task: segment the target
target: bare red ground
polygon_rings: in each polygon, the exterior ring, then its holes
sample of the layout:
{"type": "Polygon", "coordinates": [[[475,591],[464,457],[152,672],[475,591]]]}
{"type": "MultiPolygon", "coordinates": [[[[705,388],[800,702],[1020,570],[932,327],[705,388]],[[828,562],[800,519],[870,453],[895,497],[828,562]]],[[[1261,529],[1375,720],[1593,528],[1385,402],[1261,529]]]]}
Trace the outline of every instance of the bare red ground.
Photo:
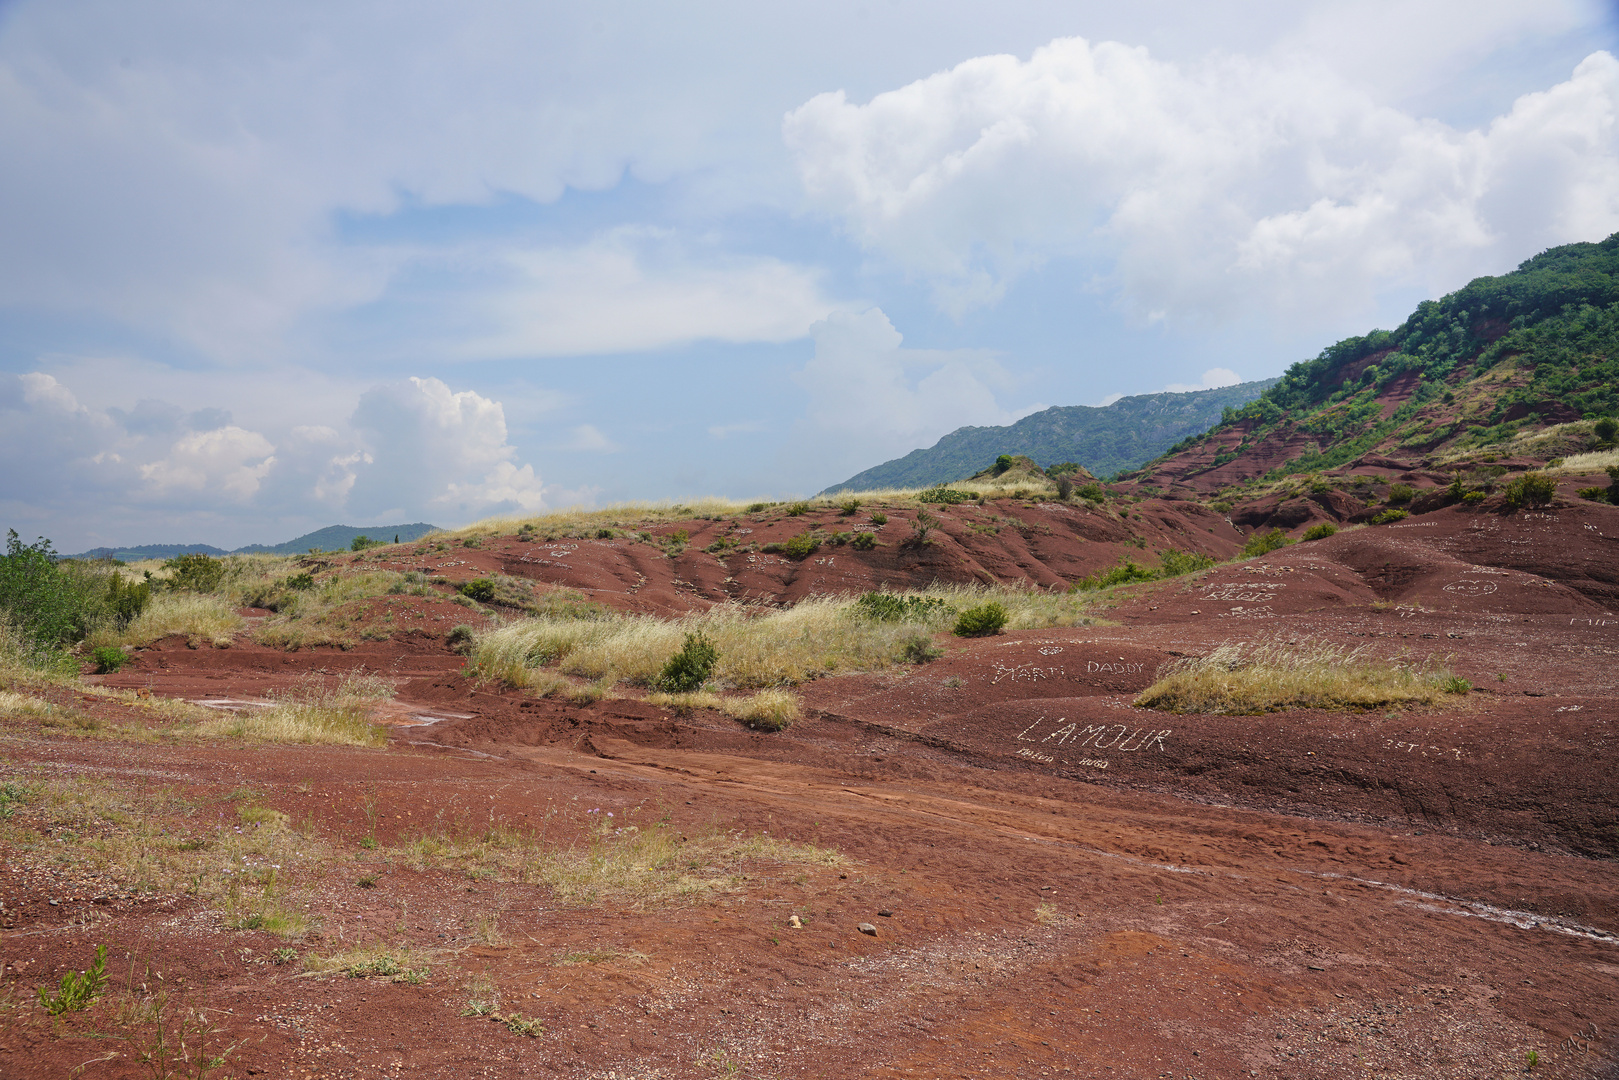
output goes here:
{"type": "MultiPolygon", "coordinates": [[[[893,672],[824,679],[802,688],[810,715],[781,734],[755,733],[716,713],[672,714],[630,697],[579,706],[467,682],[437,623],[347,650],[157,647],[110,681],[184,698],[255,697],[306,678],[361,669],[396,680],[395,738],[382,750],[120,742],[62,737],[20,718],[5,720],[5,776],[85,771],[138,783],[182,784],[205,807],[244,787],[354,856],[318,886],[323,924],[301,951],[378,938],[433,950],[435,971],[424,986],[305,975],[268,961],[285,939],[230,929],[186,896],[142,896],[122,884],[73,879],[45,851],[1,851],[0,1077],[146,1075],[113,1032],[111,1004],[52,1022],[26,1002],[102,942],[180,979],[237,1048],[222,1075],[366,1077],[1493,1077],[1529,1075],[1619,1076],[1619,906],[1614,581],[1619,509],[1564,500],[1542,515],[1442,510],[1114,595],[1103,625],[962,640],[940,635],[943,659],[893,672]],[[768,868],[707,902],[638,909],[560,903],[542,887],[406,870],[386,850],[430,823],[545,825],[559,843],[578,837],[596,810],[696,830],[760,831],[836,848],[855,861],[848,868],[768,868]],[[1131,707],[1163,662],[1229,641],[1328,642],[1447,665],[1476,689],[1442,706],[1357,713],[1294,710],[1255,717],[1165,714],[1131,707]],[[546,1029],[535,1039],[460,1012],[477,977],[546,1029]],[[474,927],[497,914],[504,940],[490,945],[474,927]],[[562,964],[587,951],[617,958],[562,964]]],[[[1093,571],[1137,550],[1133,536],[1229,555],[1241,533],[1193,504],[1151,501],[1123,517],[1055,504],[944,508],[940,543],[901,549],[910,521],[894,514],[875,553],[833,548],[804,561],[702,554],[717,535],[747,527],[761,543],[804,531],[804,518],[682,523],[692,541],[675,559],[629,541],[517,542],[395,561],[458,580],[498,570],[572,588],[617,608],[673,613],[733,598],[779,602],[820,592],[994,578],[1045,585],[1093,571]]],[[[62,703],[115,720],[137,711],[60,690],[62,703]]]]}

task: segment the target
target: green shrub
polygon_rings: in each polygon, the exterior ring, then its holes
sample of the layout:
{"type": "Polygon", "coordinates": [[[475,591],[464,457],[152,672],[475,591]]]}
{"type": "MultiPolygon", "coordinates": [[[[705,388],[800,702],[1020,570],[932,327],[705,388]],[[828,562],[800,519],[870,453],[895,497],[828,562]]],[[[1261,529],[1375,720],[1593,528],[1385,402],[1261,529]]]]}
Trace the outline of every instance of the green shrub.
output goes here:
{"type": "Polygon", "coordinates": [[[1467,504],[1473,505],[1483,501],[1487,497],[1485,492],[1477,490],[1467,492],[1462,498],[1462,501],[1467,504]]]}
{"type": "Polygon", "coordinates": [[[1001,454],[995,460],[993,467],[993,471],[994,475],[998,476],[1009,470],[1014,464],[1013,458],[1007,454],[1001,454]]]}
{"type": "Polygon", "coordinates": [[[108,645],[99,647],[92,651],[91,658],[96,665],[96,674],[115,673],[128,663],[130,658],[120,647],[108,645]]]}
{"type": "Polygon", "coordinates": [[[799,559],[805,558],[817,550],[820,544],[819,538],[811,531],[793,536],[780,545],[783,553],[792,558],[799,559]]]}
{"type": "Polygon", "coordinates": [[[89,1007],[101,993],[107,982],[106,964],[107,946],[101,943],[96,949],[94,962],[84,973],[69,971],[63,976],[57,994],[48,994],[44,987],[37,988],[38,999],[49,1014],[55,1016],[71,1011],[81,1011],[89,1007]]]}
{"type": "Polygon", "coordinates": [[[846,499],[839,503],[841,516],[852,516],[857,512],[862,504],[860,499],[851,497],[846,499]]]}
{"type": "Polygon", "coordinates": [[[988,601],[983,604],[965,610],[960,613],[953,629],[955,635],[965,637],[996,635],[1005,625],[1009,616],[1004,606],[997,601],[988,601]]]}
{"type": "Polygon", "coordinates": [[[1279,529],[1274,528],[1264,533],[1256,532],[1249,537],[1240,554],[1244,558],[1256,557],[1289,545],[1294,542],[1279,529]]]}
{"type": "Polygon", "coordinates": [[[918,510],[917,514],[912,523],[912,535],[906,539],[905,544],[912,546],[921,546],[933,542],[928,538],[931,531],[938,526],[939,522],[938,518],[924,510],[918,510]]]}
{"type": "Polygon", "coordinates": [[[1312,541],[1326,538],[1335,534],[1338,530],[1337,526],[1330,522],[1321,522],[1307,528],[1301,537],[1305,541],[1312,541]]]}
{"type": "Polygon", "coordinates": [[[919,502],[928,503],[954,505],[973,501],[976,497],[969,492],[953,489],[940,485],[922,491],[916,497],[919,502]]]}
{"type": "Polygon", "coordinates": [[[770,502],[755,502],[749,504],[746,508],[745,513],[757,513],[777,504],[770,502]]]}
{"type": "Polygon", "coordinates": [[[1593,429],[1596,437],[1600,442],[1613,443],[1619,436],[1619,422],[1612,417],[1603,417],[1597,421],[1593,429]]]}
{"type": "Polygon", "coordinates": [[[1579,489],[1577,493],[1580,498],[1595,501],[1605,501],[1607,493],[1605,489],[1598,487],[1588,487],[1579,489]]]}
{"type": "Polygon", "coordinates": [[[887,515],[877,510],[871,514],[869,518],[870,522],[880,527],[886,524],[889,519],[887,515]]]}
{"type": "Polygon", "coordinates": [[[787,505],[785,512],[788,516],[802,516],[808,513],[811,507],[809,501],[794,501],[787,505]]]}
{"type": "Polygon", "coordinates": [[[1528,472],[1510,482],[1504,490],[1504,497],[1507,507],[1512,510],[1517,510],[1527,506],[1541,506],[1551,502],[1555,494],[1556,484],[1553,478],[1542,472],[1528,472]]]}
{"type": "Polygon", "coordinates": [[[496,590],[494,582],[488,578],[477,578],[463,583],[458,590],[461,595],[481,603],[488,603],[494,599],[496,590]]]}
{"type": "Polygon", "coordinates": [[[857,550],[866,551],[873,550],[877,545],[876,537],[872,534],[863,532],[854,535],[850,542],[850,546],[857,550]]]}
{"type": "Polygon", "coordinates": [[[943,650],[936,646],[929,635],[918,633],[906,638],[901,645],[900,656],[904,662],[916,665],[930,662],[943,655],[943,650]]]}
{"type": "Polygon", "coordinates": [[[1415,495],[1415,490],[1409,484],[1397,483],[1390,488],[1386,501],[1391,505],[1402,505],[1410,502],[1415,495]]]}
{"type": "Polygon", "coordinates": [[[901,595],[876,591],[863,594],[855,603],[855,614],[878,622],[927,621],[944,614],[947,606],[942,598],[913,595],[901,595]]]}
{"type": "Polygon", "coordinates": [[[1081,498],[1094,503],[1102,503],[1105,499],[1105,492],[1099,484],[1092,482],[1081,487],[1078,492],[1081,498]]]}
{"type": "Polygon", "coordinates": [[[350,549],[353,552],[361,552],[373,547],[386,546],[388,542],[380,539],[374,540],[363,534],[352,538],[350,549]]]}
{"type": "Polygon", "coordinates": [[[671,657],[655,680],[655,688],[670,693],[684,693],[698,690],[711,675],[718,660],[718,654],[712,642],[703,633],[686,633],[682,648],[671,657]]]}
{"type": "Polygon", "coordinates": [[[1160,553],[1160,565],[1159,576],[1166,577],[1180,576],[1212,568],[1217,563],[1214,558],[1205,554],[1181,551],[1177,549],[1168,549],[1160,553]]]}
{"type": "Polygon", "coordinates": [[[1441,684],[1441,688],[1447,693],[1461,695],[1469,693],[1473,685],[1467,680],[1459,676],[1450,676],[1441,684]]]}
{"type": "Polygon", "coordinates": [[[223,578],[225,568],[222,561],[200,553],[188,553],[165,561],[163,567],[171,572],[166,582],[170,589],[206,593],[214,592],[223,578]]]}
{"type": "Polygon", "coordinates": [[[33,545],[23,546],[15,530],[9,530],[6,554],[0,561],[0,617],[15,624],[18,630],[35,645],[47,649],[81,640],[105,613],[105,586],[89,571],[59,563],[50,541],[40,537],[33,545]]]}
{"type": "Polygon", "coordinates": [[[1071,478],[1065,474],[1059,474],[1056,479],[1057,493],[1059,500],[1065,501],[1069,500],[1072,495],[1073,489],[1073,483],[1071,478]]]}
{"type": "Polygon", "coordinates": [[[1371,525],[1382,525],[1402,520],[1410,516],[1407,511],[1400,509],[1388,509],[1379,513],[1371,519],[1371,525]]]}
{"type": "Polygon", "coordinates": [[[446,645],[456,652],[466,652],[474,642],[475,633],[471,627],[465,624],[457,624],[446,636],[446,645]]]}
{"type": "Polygon", "coordinates": [[[1076,591],[1087,591],[1132,583],[1156,580],[1160,575],[1151,568],[1134,562],[1127,558],[1123,558],[1118,565],[1079,580],[1071,588],[1076,591]]]}
{"type": "Polygon", "coordinates": [[[118,627],[125,627],[143,612],[150,601],[152,589],[148,580],[130,584],[117,572],[108,575],[106,602],[109,615],[118,627]]]}
{"type": "Polygon", "coordinates": [[[285,579],[285,587],[292,590],[305,591],[312,589],[315,583],[312,575],[308,572],[300,572],[285,579]]]}

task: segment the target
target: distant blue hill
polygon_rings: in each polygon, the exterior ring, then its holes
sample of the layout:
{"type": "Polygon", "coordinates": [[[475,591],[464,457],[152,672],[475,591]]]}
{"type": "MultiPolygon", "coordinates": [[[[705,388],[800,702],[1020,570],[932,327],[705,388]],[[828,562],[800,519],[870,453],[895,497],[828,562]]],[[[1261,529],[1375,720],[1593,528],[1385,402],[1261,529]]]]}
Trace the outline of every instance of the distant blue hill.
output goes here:
{"type": "Polygon", "coordinates": [[[67,557],[77,559],[99,559],[110,558],[128,562],[150,559],[169,559],[185,554],[201,554],[217,557],[233,554],[303,554],[313,549],[325,551],[349,549],[355,537],[363,535],[371,539],[387,542],[410,542],[439,529],[437,525],[419,523],[357,527],[342,525],[330,526],[274,546],[252,544],[231,551],[204,544],[154,544],[125,547],[103,547],[67,557]]]}

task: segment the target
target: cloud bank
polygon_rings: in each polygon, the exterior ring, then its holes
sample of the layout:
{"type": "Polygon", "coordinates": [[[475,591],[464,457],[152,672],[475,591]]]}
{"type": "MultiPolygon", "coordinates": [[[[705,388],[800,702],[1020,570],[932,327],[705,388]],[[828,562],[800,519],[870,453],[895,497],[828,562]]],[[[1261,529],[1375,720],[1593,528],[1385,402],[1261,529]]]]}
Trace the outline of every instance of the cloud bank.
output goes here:
{"type": "Polygon", "coordinates": [[[1129,310],[1142,319],[1208,320],[1257,303],[1284,313],[1365,310],[1380,290],[1411,283],[1437,289],[1555,244],[1602,237],[1619,227],[1619,61],[1604,51],[1592,54],[1560,85],[1520,97],[1509,111],[1478,130],[1458,130],[1378,104],[1370,93],[1300,55],[1265,60],[1217,55],[1196,65],[1160,62],[1142,48],[1070,37],[1040,48],[1026,61],[1010,56],[983,56],[855,105],[842,92],[821,94],[787,115],[783,128],[811,205],[840,222],[862,245],[931,282],[938,305],[956,314],[997,301],[1014,279],[1053,259],[1081,258],[1101,268],[1097,285],[1115,291],[1129,310]]]}

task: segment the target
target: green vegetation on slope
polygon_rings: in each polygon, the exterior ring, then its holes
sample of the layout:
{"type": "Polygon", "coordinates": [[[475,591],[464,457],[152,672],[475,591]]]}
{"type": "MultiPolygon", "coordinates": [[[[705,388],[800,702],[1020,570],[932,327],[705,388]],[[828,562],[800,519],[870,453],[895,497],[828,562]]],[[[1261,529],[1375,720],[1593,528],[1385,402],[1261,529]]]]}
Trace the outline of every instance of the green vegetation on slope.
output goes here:
{"type": "Polygon", "coordinates": [[[1305,433],[1318,445],[1273,471],[1272,476],[1337,467],[1382,444],[1424,453],[1442,445],[1455,450],[1504,442],[1521,428],[1562,420],[1619,414],[1619,233],[1601,242],[1573,244],[1548,250],[1500,277],[1481,277],[1439,300],[1423,302],[1399,328],[1341,340],[1313,359],[1293,365],[1277,383],[1247,405],[1227,410],[1219,427],[1176,444],[1168,454],[1184,451],[1243,421],[1251,427],[1244,441],[1251,445],[1273,433],[1305,433]],[[1386,418],[1379,400],[1396,383],[1406,399],[1386,418]]]}
{"type": "Polygon", "coordinates": [[[1140,395],[1124,398],[1107,406],[1056,406],[1003,427],[963,427],[944,437],[930,449],[921,449],[867,470],[821,493],[917,488],[956,481],[985,468],[1001,454],[1025,454],[1044,466],[1072,461],[1103,478],[1145,464],[1179,438],[1209,428],[1231,408],[1252,401],[1275,382],[1270,380],[1202,391],[1140,395]]]}

